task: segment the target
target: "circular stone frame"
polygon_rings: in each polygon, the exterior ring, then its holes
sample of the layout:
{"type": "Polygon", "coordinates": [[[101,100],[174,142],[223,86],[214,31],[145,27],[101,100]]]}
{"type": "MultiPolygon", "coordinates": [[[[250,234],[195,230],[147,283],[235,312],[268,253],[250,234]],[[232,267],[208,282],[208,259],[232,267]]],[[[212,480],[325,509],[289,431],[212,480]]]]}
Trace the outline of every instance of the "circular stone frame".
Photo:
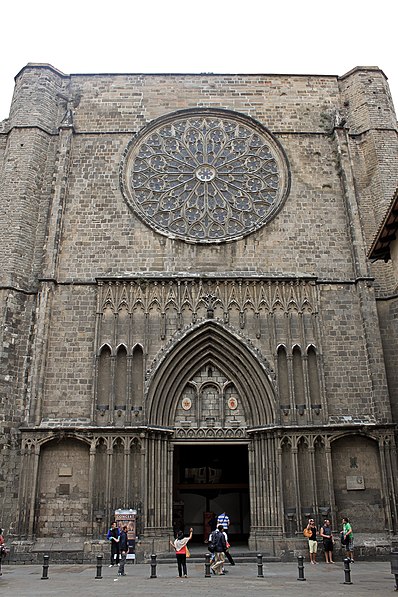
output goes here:
{"type": "Polygon", "coordinates": [[[153,121],[141,131],[127,146],[120,166],[120,182],[123,195],[128,205],[144,223],[161,234],[190,243],[214,244],[237,240],[261,228],[279,212],[288,196],[290,188],[290,171],[287,158],[281,144],[266,128],[250,117],[227,110],[206,108],[178,111],[153,121]]]}

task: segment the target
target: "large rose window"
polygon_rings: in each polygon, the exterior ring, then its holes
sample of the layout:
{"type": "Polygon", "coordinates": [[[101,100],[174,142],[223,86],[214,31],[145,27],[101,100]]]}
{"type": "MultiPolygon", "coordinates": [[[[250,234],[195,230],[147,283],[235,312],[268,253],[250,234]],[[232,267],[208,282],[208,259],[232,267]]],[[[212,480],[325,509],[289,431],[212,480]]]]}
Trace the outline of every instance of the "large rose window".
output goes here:
{"type": "Polygon", "coordinates": [[[261,227],[274,216],[283,203],[289,189],[289,176],[286,158],[280,145],[268,131],[249,118],[221,110],[185,111],[153,123],[134,139],[127,149],[122,170],[122,189],[127,202],[143,221],[161,233],[190,242],[213,243],[237,239],[261,227]]]}

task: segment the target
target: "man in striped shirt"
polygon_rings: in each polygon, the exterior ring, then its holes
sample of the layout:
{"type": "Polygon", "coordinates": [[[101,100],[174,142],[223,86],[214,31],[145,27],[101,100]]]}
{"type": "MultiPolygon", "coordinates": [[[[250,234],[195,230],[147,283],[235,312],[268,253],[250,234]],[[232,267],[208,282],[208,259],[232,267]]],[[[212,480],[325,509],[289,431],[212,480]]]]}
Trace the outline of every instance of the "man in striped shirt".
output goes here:
{"type": "Polygon", "coordinates": [[[224,512],[218,516],[217,521],[217,526],[220,525],[222,525],[225,532],[227,532],[230,524],[230,520],[226,512],[224,512]]]}

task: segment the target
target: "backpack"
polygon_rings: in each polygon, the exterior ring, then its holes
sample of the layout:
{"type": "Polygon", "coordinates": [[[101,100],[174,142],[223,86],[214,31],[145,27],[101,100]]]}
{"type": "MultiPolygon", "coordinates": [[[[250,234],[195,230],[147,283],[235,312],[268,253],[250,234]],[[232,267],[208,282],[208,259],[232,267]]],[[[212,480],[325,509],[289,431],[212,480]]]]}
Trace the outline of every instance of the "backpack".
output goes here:
{"type": "Polygon", "coordinates": [[[214,533],[212,533],[209,538],[209,541],[207,545],[207,549],[208,549],[210,553],[214,553],[215,548],[214,537],[213,538],[214,533]]]}
{"type": "Polygon", "coordinates": [[[214,553],[217,541],[217,539],[215,536],[216,531],[215,531],[210,535],[208,543],[208,550],[210,553],[214,553]]]}

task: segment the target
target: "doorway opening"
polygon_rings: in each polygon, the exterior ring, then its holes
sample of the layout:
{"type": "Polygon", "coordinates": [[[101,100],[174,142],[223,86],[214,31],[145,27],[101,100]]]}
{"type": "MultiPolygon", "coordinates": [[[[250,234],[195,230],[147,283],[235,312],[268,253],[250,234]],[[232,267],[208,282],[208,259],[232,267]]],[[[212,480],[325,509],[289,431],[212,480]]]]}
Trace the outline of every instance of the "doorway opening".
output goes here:
{"type": "Polygon", "coordinates": [[[182,530],[187,533],[191,526],[194,530],[193,541],[202,543],[207,540],[210,532],[209,524],[213,512],[216,516],[225,511],[231,520],[228,532],[228,537],[231,544],[247,542],[250,531],[249,472],[248,461],[248,445],[224,444],[191,444],[175,445],[174,452],[173,491],[173,525],[174,531],[182,530]]]}

